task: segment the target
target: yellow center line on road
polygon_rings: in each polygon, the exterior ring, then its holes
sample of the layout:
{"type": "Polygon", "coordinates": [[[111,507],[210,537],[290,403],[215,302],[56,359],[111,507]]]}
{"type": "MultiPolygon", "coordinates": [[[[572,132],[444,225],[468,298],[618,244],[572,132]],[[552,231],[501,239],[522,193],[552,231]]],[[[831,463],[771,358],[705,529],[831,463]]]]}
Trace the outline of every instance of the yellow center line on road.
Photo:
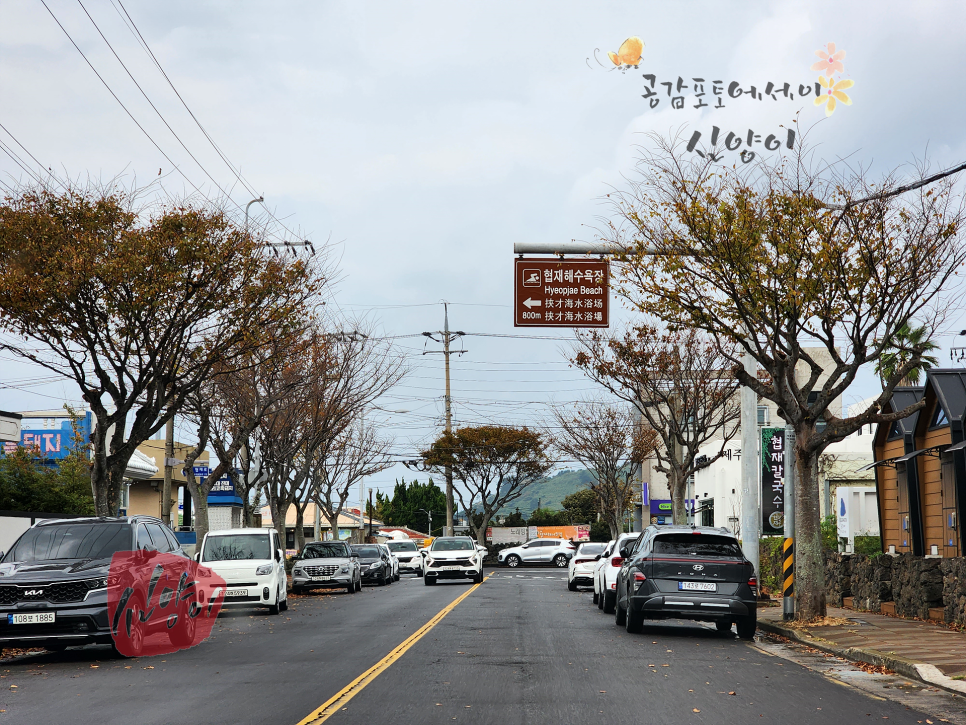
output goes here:
{"type": "Polygon", "coordinates": [[[451,603],[445,607],[430,620],[376,664],[357,678],[327,701],[320,707],[298,723],[297,725],[317,725],[324,722],[338,712],[380,674],[387,669],[446,616],[451,611],[485,582],[489,577],[488,575],[482,582],[473,586],[451,603]]]}

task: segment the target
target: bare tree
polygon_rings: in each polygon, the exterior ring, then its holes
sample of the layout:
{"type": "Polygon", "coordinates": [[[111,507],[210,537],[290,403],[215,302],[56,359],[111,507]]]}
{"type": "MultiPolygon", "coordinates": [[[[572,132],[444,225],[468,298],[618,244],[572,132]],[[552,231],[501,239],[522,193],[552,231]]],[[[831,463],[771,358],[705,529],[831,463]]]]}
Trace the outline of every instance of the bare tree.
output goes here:
{"type": "Polygon", "coordinates": [[[304,544],[304,513],[309,501],[309,475],[318,453],[326,450],[357,420],[363,411],[400,381],[405,372],[401,358],[395,354],[389,343],[358,329],[351,333],[313,333],[305,362],[297,371],[306,381],[299,389],[299,394],[282,406],[277,414],[267,416],[259,430],[258,447],[265,462],[264,489],[276,528],[284,535],[284,519],[289,508],[294,506],[296,517],[296,543],[300,550],[304,544]]]}
{"type": "Polygon", "coordinates": [[[506,426],[463,427],[452,433],[444,432],[429,449],[421,453],[425,465],[437,472],[445,472],[448,467],[463,486],[454,486],[454,491],[468,517],[469,527],[480,544],[485,546],[485,532],[490,520],[496,512],[522,495],[526,487],[547,474],[554,465],[547,451],[549,444],[542,435],[525,427],[517,428],[506,426]]]}
{"type": "Polygon", "coordinates": [[[207,497],[215,482],[227,474],[245,503],[249,501],[250,493],[242,483],[236,469],[236,463],[244,449],[244,465],[250,469],[248,446],[253,433],[264,417],[291,399],[297,399],[306,383],[305,377],[296,371],[305,360],[311,342],[301,329],[294,329],[288,334],[276,335],[261,348],[239,356],[226,371],[216,365],[212,378],[186,400],[186,413],[197,425],[198,443],[186,456],[185,467],[186,486],[194,504],[194,527],[200,542],[208,530],[208,514],[207,497]],[[215,452],[216,462],[204,481],[199,481],[193,470],[194,461],[210,445],[215,452]]]}
{"type": "Polygon", "coordinates": [[[662,444],[654,448],[658,471],[667,475],[672,499],[673,521],[682,525],[686,520],[685,504],[687,481],[695,472],[707,467],[724,455],[728,443],[735,435],[740,423],[740,404],[736,394],[737,384],[730,370],[733,345],[723,350],[718,342],[693,330],[660,331],[653,327],[642,325],[626,331],[623,336],[606,337],[596,331],[579,335],[575,344],[573,362],[590,378],[618,397],[630,403],[656,433],[662,444]],[[719,450],[711,456],[699,457],[700,448],[715,440],[720,440],[719,450]]]}
{"type": "Polygon", "coordinates": [[[364,426],[360,419],[341,432],[317,451],[310,469],[308,493],[328,522],[334,539],[339,540],[339,528],[338,521],[350,496],[354,485],[364,478],[380,473],[393,465],[390,458],[391,441],[379,438],[373,427],[364,426]]]}
{"type": "Polygon", "coordinates": [[[589,485],[598,499],[598,508],[610,528],[611,538],[616,539],[620,532],[622,518],[629,508],[636,494],[634,484],[641,463],[656,451],[659,438],[656,432],[635,422],[634,417],[625,407],[618,407],[599,400],[581,402],[575,406],[553,407],[553,414],[558,432],[552,435],[555,447],[564,455],[572,457],[594,473],[596,480],[589,485]]]}
{"type": "Polygon", "coordinates": [[[924,400],[892,413],[883,412],[895,389],[907,374],[921,367],[930,340],[950,311],[958,309],[958,270],[966,260],[961,231],[964,214],[964,198],[949,172],[900,186],[893,175],[874,182],[863,169],[845,169],[813,160],[799,147],[796,154],[738,171],[687,154],[679,142],[656,139],[658,149],[644,155],[627,189],[612,194],[613,216],[600,232],[609,242],[627,250],[617,258],[620,293],[638,309],[675,327],[696,329],[737,346],[725,351],[739,382],[775,404],[795,431],[796,605],[800,619],[811,619],[827,613],[819,509],[818,458],[828,445],[871,423],[888,424],[922,408],[924,400]],[[845,418],[832,405],[841,399],[864,367],[869,369],[898,347],[904,352],[894,365],[879,365],[884,389],[864,409],[845,418]],[[748,374],[740,363],[742,353],[750,354],[766,375],[748,374]],[[925,329],[918,343],[901,339],[914,324],[925,329]]]}

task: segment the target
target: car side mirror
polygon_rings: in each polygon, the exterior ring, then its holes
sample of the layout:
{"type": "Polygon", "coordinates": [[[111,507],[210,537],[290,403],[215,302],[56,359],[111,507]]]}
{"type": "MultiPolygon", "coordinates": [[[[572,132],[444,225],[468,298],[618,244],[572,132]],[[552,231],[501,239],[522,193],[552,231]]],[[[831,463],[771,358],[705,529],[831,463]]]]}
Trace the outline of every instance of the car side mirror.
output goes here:
{"type": "Polygon", "coordinates": [[[599,561],[602,557],[603,556],[599,554],[597,555],[596,555],[594,559],[595,561],[599,561]]]}
{"type": "Polygon", "coordinates": [[[352,560],[356,560],[358,559],[358,555],[354,553],[353,553],[349,555],[352,560]]]}
{"type": "Polygon", "coordinates": [[[198,552],[193,557],[196,562],[200,562],[200,556],[201,556],[200,552],[198,552]]]}
{"type": "Polygon", "coordinates": [[[282,561],[283,558],[282,553],[280,549],[276,549],[275,555],[276,561],[282,561]]]}
{"type": "Polygon", "coordinates": [[[619,553],[621,557],[625,559],[629,557],[631,552],[629,548],[625,547],[621,547],[619,553]]]}

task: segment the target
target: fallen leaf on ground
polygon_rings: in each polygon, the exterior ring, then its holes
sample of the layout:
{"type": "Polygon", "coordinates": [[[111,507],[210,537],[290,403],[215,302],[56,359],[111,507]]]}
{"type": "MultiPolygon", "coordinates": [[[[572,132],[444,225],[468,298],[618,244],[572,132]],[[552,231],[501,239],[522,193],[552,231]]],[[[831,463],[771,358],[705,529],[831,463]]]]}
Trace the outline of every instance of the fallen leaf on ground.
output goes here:
{"type": "Polygon", "coordinates": [[[734,691],[730,691],[729,690],[728,695],[732,696],[736,696],[736,692],[734,691]]]}
{"type": "Polygon", "coordinates": [[[694,707],[692,711],[695,713],[700,713],[700,710],[694,707]]]}

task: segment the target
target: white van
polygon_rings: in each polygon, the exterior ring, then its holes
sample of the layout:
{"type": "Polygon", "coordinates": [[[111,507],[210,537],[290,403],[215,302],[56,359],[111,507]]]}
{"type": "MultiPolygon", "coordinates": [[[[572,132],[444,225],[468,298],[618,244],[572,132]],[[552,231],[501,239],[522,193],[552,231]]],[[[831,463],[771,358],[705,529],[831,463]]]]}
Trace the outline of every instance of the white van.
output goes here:
{"type": "Polygon", "coordinates": [[[213,531],[206,535],[195,557],[199,563],[211,569],[226,581],[226,591],[224,601],[225,606],[243,605],[267,607],[272,615],[287,609],[287,582],[284,553],[275,530],[249,528],[213,531]]]}

